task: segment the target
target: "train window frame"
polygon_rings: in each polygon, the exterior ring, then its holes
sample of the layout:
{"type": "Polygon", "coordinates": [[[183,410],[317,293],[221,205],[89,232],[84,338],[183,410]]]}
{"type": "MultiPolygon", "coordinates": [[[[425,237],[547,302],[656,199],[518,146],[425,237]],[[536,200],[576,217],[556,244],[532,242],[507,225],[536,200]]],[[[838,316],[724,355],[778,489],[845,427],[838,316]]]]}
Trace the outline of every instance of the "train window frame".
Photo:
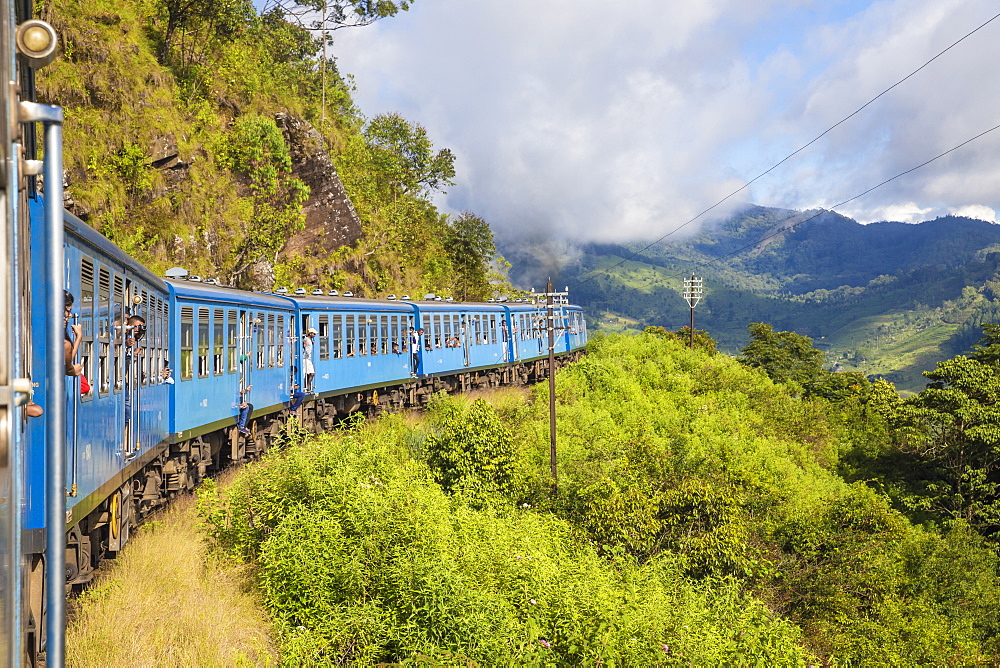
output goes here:
{"type": "Polygon", "coordinates": [[[377,314],[369,314],[367,318],[368,330],[368,348],[371,355],[375,356],[379,355],[379,319],[377,314]]]}
{"type": "Polygon", "coordinates": [[[369,351],[369,315],[364,313],[358,315],[357,321],[358,339],[357,356],[367,356],[369,351]]]}
{"type": "Polygon", "coordinates": [[[380,315],[380,330],[381,354],[386,355],[390,354],[390,334],[389,315],[380,315]]]}
{"type": "Polygon", "coordinates": [[[262,312],[258,311],[254,320],[253,326],[257,334],[256,338],[257,340],[257,369],[264,369],[264,355],[267,351],[265,347],[267,344],[267,338],[264,332],[264,325],[266,321],[262,312]]]}
{"type": "Polygon", "coordinates": [[[331,328],[332,329],[333,355],[333,359],[342,359],[344,353],[343,338],[343,318],[342,314],[333,314],[331,328]]]}
{"type": "Polygon", "coordinates": [[[402,344],[400,333],[401,316],[397,315],[392,315],[390,319],[391,335],[391,344],[394,354],[401,354],[405,348],[402,344]]]}
{"type": "Polygon", "coordinates": [[[267,364],[268,369],[276,367],[276,320],[274,312],[266,314],[267,364]]]}
{"type": "Polygon", "coordinates": [[[277,355],[276,366],[282,368],[285,366],[284,361],[285,341],[287,336],[285,329],[285,318],[284,314],[277,314],[276,319],[277,355]]]}
{"type": "Polygon", "coordinates": [[[212,361],[213,371],[215,376],[220,376],[224,374],[225,366],[224,353],[225,345],[225,319],[224,310],[220,308],[215,308],[213,313],[212,330],[212,353],[213,357],[212,361]]]}
{"type": "Polygon", "coordinates": [[[345,314],[345,335],[346,347],[345,354],[347,358],[351,358],[355,357],[355,351],[357,346],[356,329],[356,314],[345,314]]]}
{"type": "Polygon", "coordinates": [[[238,370],[238,355],[237,351],[238,341],[238,320],[236,316],[236,311],[232,309],[227,309],[227,316],[226,331],[227,365],[226,363],[227,374],[235,374],[238,370]]]}
{"type": "Polygon", "coordinates": [[[441,334],[442,332],[442,319],[441,314],[434,314],[432,319],[433,325],[433,348],[442,348],[441,334]]]}
{"type": "MultiPolygon", "coordinates": [[[[81,335],[80,358],[83,370],[83,375],[89,378],[95,378],[92,366],[94,362],[94,328],[95,264],[91,256],[81,255],[81,285],[79,311],[79,321],[81,328],[81,335]]],[[[93,401],[95,395],[94,388],[95,383],[91,383],[89,391],[85,394],[81,394],[81,402],[93,401]]]]}
{"type": "Polygon", "coordinates": [[[194,306],[182,306],[181,309],[179,334],[180,332],[180,376],[182,381],[188,381],[194,378],[194,306]]]}
{"type": "Polygon", "coordinates": [[[196,324],[197,338],[196,343],[198,378],[206,378],[209,374],[209,365],[208,360],[210,345],[210,309],[207,307],[198,307],[196,314],[197,316],[196,324]]]}
{"type": "Polygon", "coordinates": [[[319,344],[318,348],[319,352],[319,360],[325,361],[330,359],[329,322],[329,314],[320,314],[318,317],[318,334],[319,344]]]}
{"type": "Polygon", "coordinates": [[[111,271],[113,290],[111,299],[112,327],[112,351],[113,355],[112,380],[112,391],[116,394],[122,392],[124,379],[124,329],[126,321],[125,311],[126,309],[124,283],[123,277],[117,271],[111,271]]]}

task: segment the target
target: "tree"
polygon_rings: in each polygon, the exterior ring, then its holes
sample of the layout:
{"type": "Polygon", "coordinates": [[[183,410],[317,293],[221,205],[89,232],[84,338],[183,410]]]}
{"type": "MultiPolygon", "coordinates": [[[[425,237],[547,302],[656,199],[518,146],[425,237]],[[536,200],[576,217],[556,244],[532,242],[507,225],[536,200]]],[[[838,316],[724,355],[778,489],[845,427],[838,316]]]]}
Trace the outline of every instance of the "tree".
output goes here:
{"type": "Polygon", "coordinates": [[[824,371],[821,366],[824,359],[824,353],[812,347],[812,340],[808,337],[787,331],[775,332],[770,324],[756,322],[748,325],[751,340],[741,351],[740,362],[748,366],[761,369],[775,382],[796,382],[803,385],[818,378],[824,371]]]}
{"type": "Polygon", "coordinates": [[[454,184],[451,179],[455,176],[454,155],[447,147],[435,153],[425,128],[418,124],[412,125],[397,113],[377,115],[364,130],[364,136],[376,170],[390,185],[406,194],[422,196],[434,190],[443,190],[445,186],[454,184]]]}
{"type": "Polygon", "coordinates": [[[497,257],[492,231],[485,220],[471,212],[466,211],[448,223],[444,245],[457,274],[452,286],[458,293],[462,301],[472,300],[483,300],[489,297],[490,288],[489,277],[491,264],[497,257]]]}
{"type": "Polygon", "coordinates": [[[903,449],[916,455],[923,465],[920,475],[924,506],[947,517],[964,520],[988,536],[1000,528],[1000,367],[963,355],[939,363],[924,375],[932,381],[925,390],[904,402],[894,421],[896,429],[903,432],[903,449]]]}
{"type": "Polygon", "coordinates": [[[277,9],[312,30],[323,31],[332,31],[344,28],[367,26],[381,19],[395,16],[401,11],[407,11],[414,0],[268,0],[264,5],[263,12],[277,9]]]}
{"type": "Polygon", "coordinates": [[[292,234],[305,226],[302,207],[309,195],[309,188],[300,180],[291,176],[291,157],[283,136],[272,119],[247,114],[237,120],[218,153],[219,162],[243,181],[250,192],[251,213],[244,218],[242,233],[234,240],[233,251],[234,266],[231,272],[231,281],[239,287],[267,287],[271,286],[249,285],[243,277],[254,264],[262,261],[273,262],[292,234]]]}

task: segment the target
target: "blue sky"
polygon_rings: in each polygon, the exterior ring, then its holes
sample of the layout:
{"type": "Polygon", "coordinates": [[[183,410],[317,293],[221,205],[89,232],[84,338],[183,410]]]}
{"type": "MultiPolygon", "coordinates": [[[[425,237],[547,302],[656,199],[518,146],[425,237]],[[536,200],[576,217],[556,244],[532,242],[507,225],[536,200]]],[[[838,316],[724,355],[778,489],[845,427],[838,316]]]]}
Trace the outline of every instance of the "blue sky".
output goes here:
{"type": "MultiPolygon", "coordinates": [[[[613,241],[657,238],[737,189],[1000,11],[995,0],[634,0],[612,3],[589,0],[416,0],[410,11],[363,29],[337,31],[334,50],[341,71],[355,76],[357,104],[368,117],[394,111],[425,127],[437,145],[457,154],[457,180],[439,202],[447,211],[471,210],[485,217],[500,236],[542,232],[576,241],[613,241]]],[[[998,19],[858,115],[730,201],[793,208],[829,207],[1000,123],[1000,23],[998,19]]],[[[1000,206],[1000,130],[839,210],[863,222],[888,219],[914,222],[956,212],[994,221],[1000,206]]]]}

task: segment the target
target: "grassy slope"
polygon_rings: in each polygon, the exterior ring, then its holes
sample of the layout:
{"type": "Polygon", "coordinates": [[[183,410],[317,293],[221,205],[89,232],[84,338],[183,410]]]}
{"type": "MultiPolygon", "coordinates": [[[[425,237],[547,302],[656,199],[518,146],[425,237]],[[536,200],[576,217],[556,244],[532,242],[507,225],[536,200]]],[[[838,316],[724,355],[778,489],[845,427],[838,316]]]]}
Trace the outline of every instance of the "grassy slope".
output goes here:
{"type": "Polygon", "coordinates": [[[252,579],[246,567],[209,558],[203,536],[197,528],[192,497],[185,497],[140,530],[116,560],[107,563],[97,583],[75,602],[73,618],[66,631],[67,666],[140,666],[172,668],[178,666],[276,666],[277,657],[270,633],[270,622],[252,588],[252,579]]]}

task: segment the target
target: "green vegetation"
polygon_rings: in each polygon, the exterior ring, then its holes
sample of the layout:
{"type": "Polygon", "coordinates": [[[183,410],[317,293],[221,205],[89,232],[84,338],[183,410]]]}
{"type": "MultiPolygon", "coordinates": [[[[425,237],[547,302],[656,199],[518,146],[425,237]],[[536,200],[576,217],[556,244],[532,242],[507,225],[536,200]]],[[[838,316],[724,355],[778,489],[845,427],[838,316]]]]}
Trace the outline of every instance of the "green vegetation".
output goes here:
{"type": "Polygon", "coordinates": [[[256,565],[287,665],[395,662],[496,665],[542,664],[692,665],[980,665],[1000,661],[1000,575],[997,554],[967,522],[895,507],[892,480],[880,476],[878,457],[894,447],[884,409],[900,400],[887,382],[833,396],[800,396],[802,384],[777,385],[766,374],[706,349],[687,350],[671,333],[597,337],[587,357],[559,373],[558,384],[559,489],[554,493],[548,471],[547,407],[541,386],[530,396],[508,392],[486,401],[438,396],[425,419],[396,415],[314,439],[293,437],[287,447],[250,466],[225,495],[209,486],[202,494],[200,510],[217,549],[256,565]]]}
{"type": "Polygon", "coordinates": [[[94,0],[36,3],[39,13],[59,31],[63,55],[38,74],[38,97],[65,108],[65,163],[72,210],[157,273],[179,263],[193,273],[216,277],[243,288],[270,289],[278,282],[288,285],[348,289],[360,295],[433,292],[479,299],[511,291],[488,224],[472,212],[450,219],[432,205],[429,195],[450,185],[457,171],[449,148],[435,149],[426,129],[391,112],[366,119],[353,104],[349,80],[338,72],[333,58],[320,55],[320,33],[296,22],[325,7],[327,35],[340,28],[387,19],[408,10],[410,1],[289,2],[290,14],[273,5],[259,15],[250,0],[94,0]],[[359,217],[361,229],[344,240],[324,241],[335,221],[319,221],[310,232],[317,241],[300,252],[286,253],[287,242],[303,232],[306,221],[302,205],[334,184],[295,163],[294,155],[329,156],[359,217]],[[281,114],[308,122],[317,132],[305,138],[281,130],[274,120],[281,114]]]}

